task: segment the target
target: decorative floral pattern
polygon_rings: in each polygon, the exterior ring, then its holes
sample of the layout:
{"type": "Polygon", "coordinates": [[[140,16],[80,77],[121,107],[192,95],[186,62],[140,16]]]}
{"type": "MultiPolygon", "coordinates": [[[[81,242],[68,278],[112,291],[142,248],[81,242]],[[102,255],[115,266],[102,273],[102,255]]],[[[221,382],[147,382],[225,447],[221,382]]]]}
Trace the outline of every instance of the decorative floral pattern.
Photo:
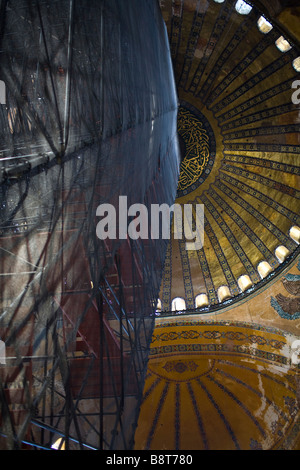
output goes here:
{"type": "Polygon", "coordinates": [[[182,373],[188,371],[195,371],[198,367],[198,366],[195,362],[191,361],[184,361],[180,360],[182,361],[167,361],[163,368],[168,372],[173,372],[182,373]]]}

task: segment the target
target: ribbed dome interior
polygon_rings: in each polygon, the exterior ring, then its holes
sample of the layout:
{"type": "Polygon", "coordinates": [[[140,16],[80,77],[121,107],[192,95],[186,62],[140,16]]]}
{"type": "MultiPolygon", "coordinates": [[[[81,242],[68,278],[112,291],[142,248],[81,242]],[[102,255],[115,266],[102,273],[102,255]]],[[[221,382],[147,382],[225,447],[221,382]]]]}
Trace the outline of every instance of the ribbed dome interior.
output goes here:
{"type": "Polygon", "coordinates": [[[240,276],[247,276],[247,285],[252,290],[262,285],[266,276],[272,276],[297,253],[298,243],[290,237],[290,228],[299,225],[299,106],[292,101],[293,85],[300,75],[297,70],[298,46],[289,39],[282,40],[282,31],[258,10],[255,6],[234,0],[223,1],[163,0],[160,5],[167,26],[179,100],[178,132],[182,151],[193,148],[181,165],[181,173],[176,202],[183,204],[203,204],[205,212],[205,232],[203,249],[187,252],[182,240],[172,240],[168,250],[160,296],[163,311],[171,311],[173,298],[184,299],[186,310],[195,308],[195,297],[200,294],[207,295],[209,308],[219,307],[223,300],[218,289],[225,286],[230,295],[225,300],[229,302],[243,296],[239,282],[240,276]],[[208,151],[209,155],[201,166],[196,157],[208,151]],[[185,122],[190,119],[190,133],[184,133],[183,109],[185,122]],[[200,175],[197,180],[187,177],[196,171],[200,175]],[[268,270],[260,273],[259,266],[262,261],[268,270]],[[278,258],[277,247],[283,249],[284,257],[278,258]],[[209,136],[209,144],[205,145],[205,136],[209,136]],[[194,138],[198,131],[200,138],[194,138]]]}

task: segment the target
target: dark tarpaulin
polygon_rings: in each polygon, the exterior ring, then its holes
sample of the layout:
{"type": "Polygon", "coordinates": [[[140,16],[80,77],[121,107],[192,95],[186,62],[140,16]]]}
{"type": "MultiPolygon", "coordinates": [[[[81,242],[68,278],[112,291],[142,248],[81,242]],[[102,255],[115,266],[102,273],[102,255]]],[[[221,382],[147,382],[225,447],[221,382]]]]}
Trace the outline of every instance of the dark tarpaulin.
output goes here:
{"type": "Polygon", "coordinates": [[[141,396],[167,240],[131,239],[100,240],[96,235],[96,208],[103,203],[113,204],[118,215],[119,196],[126,196],[128,205],[141,202],[150,210],[150,204],[174,204],[180,164],[176,130],[177,99],[165,26],[156,0],[47,0],[2,0],[0,10],[0,100],[0,179],[1,183],[0,268],[1,295],[0,338],[5,344],[5,357],[0,365],[1,419],[0,449],[44,449],[56,442],[68,449],[132,449],[139,402],[141,396]]]}

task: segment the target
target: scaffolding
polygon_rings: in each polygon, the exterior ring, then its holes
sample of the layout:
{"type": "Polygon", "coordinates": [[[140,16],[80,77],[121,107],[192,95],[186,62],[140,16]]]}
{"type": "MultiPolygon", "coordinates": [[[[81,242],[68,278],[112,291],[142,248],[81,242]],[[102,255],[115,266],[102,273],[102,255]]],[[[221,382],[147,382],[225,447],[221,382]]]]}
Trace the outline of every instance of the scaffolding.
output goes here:
{"type": "MultiPolygon", "coordinates": [[[[135,239],[121,233],[124,214],[121,196],[125,197],[128,207],[136,203],[142,204],[150,211],[151,204],[174,204],[179,170],[179,154],[177,138],[177,98],[165,26],[156,0],[10,0],[2,0],[0,5],[0,101],[0,180],[1,184],[0,257],[1,307],[0,322],[0,386],[1,406],[0,449],[42,449],[100,450],[133,448],[136,427],[167,243],[163,238],[151,240],[151,220],[148,227],[148,237],[135,239]],[[116,237],[98,238],[96,231],[98,221],[97,207],[109,203],[116,211],[116,237]]],[[[134,216],[127,221],[134,223],[134,216]]]]}

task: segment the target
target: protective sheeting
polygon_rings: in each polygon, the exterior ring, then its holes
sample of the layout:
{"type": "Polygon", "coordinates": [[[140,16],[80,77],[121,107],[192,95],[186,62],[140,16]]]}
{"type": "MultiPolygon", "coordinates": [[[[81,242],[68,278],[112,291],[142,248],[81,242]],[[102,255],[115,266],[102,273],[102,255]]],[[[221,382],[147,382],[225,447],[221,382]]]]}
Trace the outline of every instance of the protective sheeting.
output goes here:
{"type": "Polygon", "coordinates": [[[153,0],[91,0],[29,1],[10,0],[1,2],[0,95],[1,228],[0,269],[1,294],[0,339],[4,342],[5,355],[0,362],[1,424],[0,449],[47,449],[60,439],[56,447],[70,449],[127,449],[132,447],[154,319],[154,315],[168,240],[150,238],[151,218],[148,227],[149,237],[134,239],[127,234],[119,236],[124,227],[121,222],[126,215],[123,202],[143,204],[150,214],[151,204],[174,204],[179,170],[179,153],[177,139],[177,99],[167,37],[158,3],[153,0]],[[95,233],[98,224],[97,207],[108,203],[114,208],[116,216],[110,227],[115,227],[117,235],[102,239],[95,233]]]}

